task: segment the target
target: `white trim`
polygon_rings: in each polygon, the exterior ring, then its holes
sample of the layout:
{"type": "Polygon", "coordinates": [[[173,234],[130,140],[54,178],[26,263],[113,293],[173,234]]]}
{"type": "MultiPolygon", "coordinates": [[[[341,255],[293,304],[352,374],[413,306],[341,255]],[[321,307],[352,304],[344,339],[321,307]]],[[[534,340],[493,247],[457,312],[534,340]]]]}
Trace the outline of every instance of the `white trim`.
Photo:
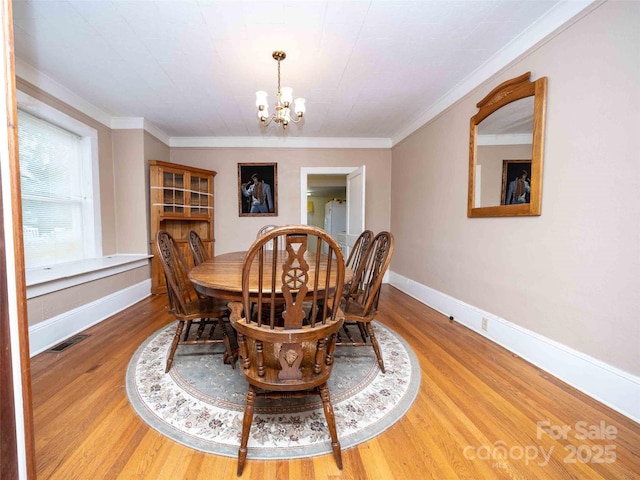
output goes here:
{"type": "Polygon", "coordinates": [[[98,134],[96,129],[44,102],[20,90],[16,90],[16,100],[18,108],[34,116],[57,126],[79,137],[89,137],[97,139],[98,134]]]}
{"type": "Polygon", "coordinates": [[[300,224],[307,224],[307,212],[306,208],[307,200],[307,176],[311,174],[324,174],[347,175],[358,169],[360,167],[300,167],[300,224]]]}
{"type": "Polygon", "coordinates": [[[390,149],[392,145],[390,138],[322,137],[296,137],[281,136],[268,138],[258,137],[171,137],[169,147],[232,148],[350,148],[390,149]]]}
{"type": "Polygon", "coordinates": [[[168,146],[170,143],[171,139],[167,134],[154,124],[142,117],[112,117],[110,121],[110,129],[133,130],[141,129],[144,130],[158,139],[168,146]]]}
{"type": "Polygon", "coordinates": [[[347,211],[345,245],[344,251],[345,255],[349,255],[357,240],[365,229],[366,211],[366,166],[364,165],[347,175],[347,182],[346,193],[347,205],[346,209],[347,211]],[[352,219],[356,214],[355,210],[359,204],[361,206],[358,213],[360,216],[360,223],[356,225],[351,225],[352,219]],[[359,182],[361,185],[361,189],[356,188],[359,182]],[[355,181],[359,177],[359,181],[355,181]],[[354,204],[356,207],[354,210],[354,204]]]}
{"type": "Polygon", "coordinates": [[[447,316],[452,316],[454,320],[512,352],[602,403],[635,421],[640,423],[640,378],[534,332],[473,306],[391,271],[390,283],[397,288],[447,316]],[[488,319],[488,331],[482,330],[482,318],[488,319]]]}
{"type": "Polygon", "coordinates": [[[474,191],[475,195],[474,202],[474,206],[478,206],[482,205],[481,201],[482,195],[482,184],[481,180],[482,176],[482,165],[476,163],[475,174],[475,187],[474,191]]]}
{"type": "Polygon", "coordinates": [[[488,135],[477,135],[477,146],[504,145],[532,145],[533,141],[533,133],[527,133],[525,134],[510,134],[488,135]]]}
{"type": "Polygon", "coordinates": [[[133,130],[140,129],[144,129],[145,121],[143,117],[112,117],[109,124],[111,129],[133,130]]]}
{"type": "Polygon", "coordinates": [[[152,255],[144,254],[120,254],[103,257],[36,268],[26,270],[27,299],[32,298],[123,272],[148,265],[152,255]]]}
{"type": "Polygon", "coordinates": [[[164,131],[148,120],[144,118],[144,130],[153,136],[161,141],[166,145],[169,146],[171,142],[171,138],[164,131]]]}
{"type": "Polygon", "coordinates": [[[394,146],[434,118],[509,64],[523,55],[537,44],[550,35],[559,33],[560,29],[573,23],[590,10],[588,7],[602,3],[601,0],[564,0],[559,3],[506,46],[462,81],[456,85],[446,94],[430,106],[428,110],[398,130],[391,138],[392,146],[394,146]]]}
{"type": "Polygon", "coordinates": [[[104,320],[129,307],[150,295],[151,279],[144,281],[57,316],[29,327],[30,356],[32,357],[42,352],[68,338],[104,320]]]}
{"type": "Polygon", "coordinates": [[[19,58],[15,57],[15,76],[21,78],[85,114],[106,126],[109,126],[111,122],[111,116],[107,113],[77,95],[67,88],[57,82],[19,58]]]}

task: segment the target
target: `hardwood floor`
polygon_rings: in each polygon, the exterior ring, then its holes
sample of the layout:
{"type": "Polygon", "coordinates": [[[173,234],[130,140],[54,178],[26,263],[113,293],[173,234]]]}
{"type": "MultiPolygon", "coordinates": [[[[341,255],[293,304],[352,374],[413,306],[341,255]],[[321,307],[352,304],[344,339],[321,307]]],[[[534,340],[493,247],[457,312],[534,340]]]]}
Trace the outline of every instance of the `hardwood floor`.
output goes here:
{"type": "MultiPolygon", "coordinates": [[[[383,286],[378,319],[404,337],[417,354],[423,372],[419,396],[405,417],[375,439],[343,451],[344,470],[338,470],[332,455],[289,461],[258,461],[248,458],[242,479],[438,479],[640,479],[640,425],[579,392],[500,347],[389,286],[383,286]],[[591,438],[581,439],[580,434],[588,431],[591,438]],[[538,422],[546,422],[546,428],[537,428],[538,422]]],[[[125,373],[129,360],[141,342],[172,319],[165,311],[166,296],[152,296],[86,331],[91,336],[59,354],[43,353],[32,359],[34,415],[38,479],[82,480],[115,479],[236,479],[236,459],[200,453],[169,440],[143,423],[130,406],[125,391],[125,373]]]]}

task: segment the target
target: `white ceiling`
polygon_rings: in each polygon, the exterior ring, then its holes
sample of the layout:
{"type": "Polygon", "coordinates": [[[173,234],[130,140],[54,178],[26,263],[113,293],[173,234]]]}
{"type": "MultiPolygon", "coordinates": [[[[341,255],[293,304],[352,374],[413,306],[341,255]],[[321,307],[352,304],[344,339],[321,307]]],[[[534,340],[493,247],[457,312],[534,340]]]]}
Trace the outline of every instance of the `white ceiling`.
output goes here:
{"type": "Polygon", "coordinates": [[[23,72],[26,80],[77,94],[80,109],[98,111],[109,117],[140,117],[169,137],[351,137],[399,140],[524,51],[586,7],[592,0],[448,0],[244,1],[13,0],[14,32],[18,76],[23,72]],[[293,86],[294,95],[308,99],[304,123],[290,126],[285,135],[275,124],[261,128],[255,108],[255,90],[266,89],[272,106],[277,82],[277,64],[270,54],[279,48],[288,54],[281,66],[283,86],[293,86]]]}

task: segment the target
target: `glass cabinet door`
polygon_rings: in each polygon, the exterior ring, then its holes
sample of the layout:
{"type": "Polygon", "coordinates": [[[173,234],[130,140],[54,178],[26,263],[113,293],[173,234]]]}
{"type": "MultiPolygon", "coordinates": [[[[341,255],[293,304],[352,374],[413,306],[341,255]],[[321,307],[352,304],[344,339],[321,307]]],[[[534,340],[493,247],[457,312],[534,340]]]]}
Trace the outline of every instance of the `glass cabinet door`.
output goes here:
{"type": "Polygon", "coordinates": [[[163,211],[166,213],[183,213],[184,211],[185,200],[184,185],[184,174],[165,171],[163,173],[163,211]]]}
{"type": "Polygon", "coordinates": [[[209,179],[206,177],[201,177],[193,175],[192,174],[190,184],[190,199],[191,213],[205,215],[208,213],[209,201],[210,194],[209,193],[209,179]]]}

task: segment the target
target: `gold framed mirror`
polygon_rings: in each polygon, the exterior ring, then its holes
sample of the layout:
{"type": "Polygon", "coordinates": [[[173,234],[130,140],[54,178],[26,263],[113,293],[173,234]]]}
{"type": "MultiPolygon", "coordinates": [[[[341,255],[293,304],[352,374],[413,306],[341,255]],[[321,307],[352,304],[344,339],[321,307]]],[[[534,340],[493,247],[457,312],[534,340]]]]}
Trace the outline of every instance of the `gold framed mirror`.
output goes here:
{"type": "Polygon", "coordinates": [[[541,201],[547,78],[543,77],[533,82],[530,81],[530,71],[520,76],[504,82],[494,89],[477,104],[479,111],[470,120],[470,145],[468,199],[467,217],[526,216],[541,215],[541,201]]]}

